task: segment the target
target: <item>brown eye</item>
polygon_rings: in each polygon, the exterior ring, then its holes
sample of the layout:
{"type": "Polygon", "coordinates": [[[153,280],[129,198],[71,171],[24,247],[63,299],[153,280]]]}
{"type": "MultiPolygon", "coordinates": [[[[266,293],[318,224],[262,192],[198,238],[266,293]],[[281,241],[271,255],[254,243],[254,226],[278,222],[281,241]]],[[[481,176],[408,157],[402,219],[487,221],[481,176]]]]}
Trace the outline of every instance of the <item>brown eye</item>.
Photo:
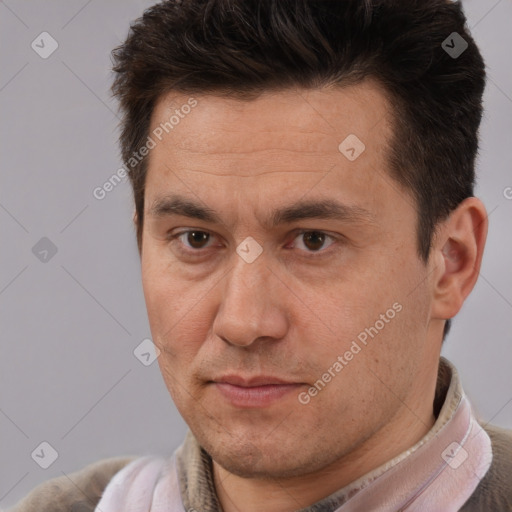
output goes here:
{"type": "Polygon", "coordinates": [[[295,247],[304,253],[308,253],[312,255],[316,253],[322,254],[338,239],[335,237],[322,231],[310,230],[301,230],[295,238],[295,247]]]}
{"type": "Polygon", "coordinates": [[[317,250],[321,249],[325,241],[325,234],[321,232],[315,231],[309,231],[311,232],[306,232],[301,236],[303,236],[304,244],[307,248],[313,251],[317,251],[317,250]]]}
{"type": "Polygon", "coordinates": [[[195,249],[199,249],[203,248],[203,244],[207,243],[209,239],[210,235],[208,233],[201,231],[189,231],[186,233],[187,237],[187,241],[190,246],[195,249]]]}

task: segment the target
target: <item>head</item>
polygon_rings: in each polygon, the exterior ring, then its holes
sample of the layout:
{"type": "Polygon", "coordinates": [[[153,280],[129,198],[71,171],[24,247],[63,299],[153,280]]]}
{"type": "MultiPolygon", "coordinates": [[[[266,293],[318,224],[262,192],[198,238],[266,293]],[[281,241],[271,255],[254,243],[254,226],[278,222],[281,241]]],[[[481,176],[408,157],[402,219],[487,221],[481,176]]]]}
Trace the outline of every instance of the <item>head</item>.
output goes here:
{"type": "Polygon", "coordinates": [[[483,60],[464,24],[460,4],[444,0],[346,1],[166,1],[149,9],[132,26],[126,42],[114,52],[116,78],[113,88],[123,112],[121,148],[135,194],[135,218],[144,289],[153,339],[162,352],[159,361],[163,377],[180,412],[202,444],[221,465],[243,476],[299,474],[323,467],[403,418],[404,410],[426,396],[432,398],[440,346],[449,324],[476,282],[486,231],[485,210],[473,196],[474,170],[485,77],[483,60]],[[235,374],[239,377],[270,376],[294,384],[293,392],[256,407],[232,403],[223,393],[224,379],[235,374]],[[441,45],[455,31],[469,44],[459,58],[452,58],[441,45]]]}

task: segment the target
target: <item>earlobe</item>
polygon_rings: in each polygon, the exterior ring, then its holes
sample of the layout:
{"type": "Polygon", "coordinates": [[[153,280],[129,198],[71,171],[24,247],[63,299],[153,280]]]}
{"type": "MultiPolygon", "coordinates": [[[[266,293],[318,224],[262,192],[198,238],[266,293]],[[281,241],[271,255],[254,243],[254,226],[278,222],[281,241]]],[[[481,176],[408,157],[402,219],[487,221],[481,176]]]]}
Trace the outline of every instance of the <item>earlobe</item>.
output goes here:
{"type": "Polygon", "coordinates": [[[472,197],[463,201],[442,224],[439,229],[433,249],[437,254],[433,257],[440,271],[435,273],[434,291],[432,309],[432,318],[446,320],[456,315],[475,284],[479,274],[488,227],[487,213],[483,204],[479,199],[472,197]]]}

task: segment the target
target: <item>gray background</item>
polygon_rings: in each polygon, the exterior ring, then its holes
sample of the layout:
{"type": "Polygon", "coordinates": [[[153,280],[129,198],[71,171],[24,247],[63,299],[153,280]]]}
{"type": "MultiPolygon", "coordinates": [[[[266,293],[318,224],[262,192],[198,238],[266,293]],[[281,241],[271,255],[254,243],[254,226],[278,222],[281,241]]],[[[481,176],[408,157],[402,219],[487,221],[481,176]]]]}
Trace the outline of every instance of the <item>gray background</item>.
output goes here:
{"type": "MultiPolygon", "coordinates": [[[[169,398],[156,363],[145,367],[132,353],[142,340],[150,336],[140,282],[140,270],[132,222],[132,201],[128,183],[121,183],[102,200],[94,199],[93,190],[104,183],[121,165],[117,145],[116,107],[110,97],[110,51],[125,38],[130,21],[139,16],[150,1],[9,1],[0,2],[0,43],[1,172],[0,223],[2,231],[2,257],[0,283],[1,338],[0,383],[0,507],[10,506],[37,484],[52,477],[68,474],[99,458],[126,454],[171,453],[183,438],[185,426],[169,398]],[[30,46],[42,31],[50,33],[60,46],[51,56],[44,60],[30,46]],[[45,440],[58,452],[58,457],[48,469],[42,469],[30,455],[45,440]],[[31,250],[45,236],[57,247],[57,254],[41,262],[31,250]]],[[[465,1],[468,23],[487,63],[489,78],[485,98],[486,113],[481,132],[478,193],[490,212],[490,232],[480,280],[455,322],[443,353],[459,367],[466,390],[483,419],[512,428],[512,271],[512,235],[510,226],[512,207],[512,161],[512,67],[510,62],[512,5],[511,0],[465,1]]],[[[52,455],[48,449],[40,454],[40,461],[52,455]]]]}

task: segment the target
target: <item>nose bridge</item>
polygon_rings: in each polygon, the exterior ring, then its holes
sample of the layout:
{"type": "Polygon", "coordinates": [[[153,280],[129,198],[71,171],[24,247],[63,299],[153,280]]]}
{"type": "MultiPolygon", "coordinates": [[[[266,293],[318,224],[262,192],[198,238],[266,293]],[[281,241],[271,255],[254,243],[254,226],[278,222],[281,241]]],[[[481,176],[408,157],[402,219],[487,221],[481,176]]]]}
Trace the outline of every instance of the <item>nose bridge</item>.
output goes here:
{"type": "Polygon", "coordinates": [[[226,277],[220,306],[214,322],[214,330],[216,335],[233,344],[247,346],[259,337],[282,337],[286,328],[286,322],[280,307],[276,302],[272,281],[273,277],[267,266],[265,259],[261,255],[251,262],[245,261],[243,257],[236,253],[233,267],[226,277]]]}
{"type": "Polygon", "coordinates": [[[225,292],[223,298],[223,303],[228,307],[230,312],[235,312],[240,313],[240,318],[251,319],[255,319],[264,314],[269,294],[268,270],[264,260],[261,256],[254,261],[249,263],[237,254],[235,258],[235,262],[232,270],[227,277],[225,292]]]}

